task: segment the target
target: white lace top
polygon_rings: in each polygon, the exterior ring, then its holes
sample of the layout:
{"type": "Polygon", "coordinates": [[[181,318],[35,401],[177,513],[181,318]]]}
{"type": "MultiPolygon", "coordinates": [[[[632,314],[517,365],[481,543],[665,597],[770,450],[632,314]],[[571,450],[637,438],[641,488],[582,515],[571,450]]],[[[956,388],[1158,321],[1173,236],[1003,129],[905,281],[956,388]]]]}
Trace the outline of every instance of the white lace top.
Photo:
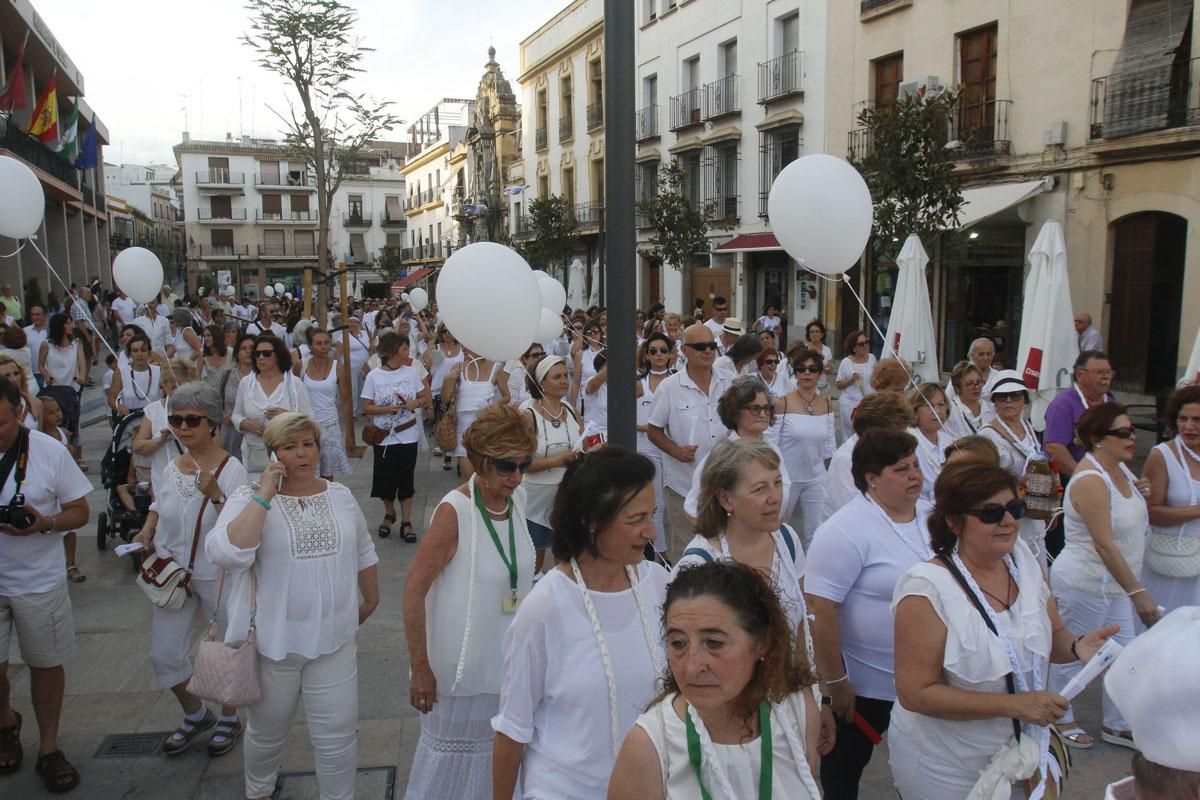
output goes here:
{"type": "MultiPolygon", "coordinates": [[[[197,519],[204,497],[198,487],[196,474],[183,474],[173,460],[164,469],[162,483],[155,487],[156,495],[150,509],[158,513],[159,518],[154,541],[155,550],[161,555],[168,554],[185,567],[188,563],[197,519]]],[[[201,541],[197,551],[193,575],[197,580],[209,580],[218,578],[219,569],[211,563],[205,552],[204,540],[219,517],[220,507],[208,503],[204,513],[205,522],[201,527],[201,541]]],[[[223,494],[228,497],[247,482],[248,476],[241,462],[235,457],[230,457],[216,480],[223,494]]]]}

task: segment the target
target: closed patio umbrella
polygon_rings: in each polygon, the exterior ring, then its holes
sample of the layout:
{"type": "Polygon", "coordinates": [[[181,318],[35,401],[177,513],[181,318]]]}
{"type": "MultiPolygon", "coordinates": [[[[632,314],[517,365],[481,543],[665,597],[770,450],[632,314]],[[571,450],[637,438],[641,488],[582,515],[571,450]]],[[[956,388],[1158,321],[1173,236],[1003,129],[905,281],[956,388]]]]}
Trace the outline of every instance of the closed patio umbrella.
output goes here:
{"type": "Polygon", "coordinates": [[[882,354],[886,357],[893,351],[911,365],[913,377],[919,382],[938,381],[939,376],[933,320],[925,271],[929,258],[917,235],[910,234],[896,260],[899,270],[886,337],[887,347],[882,354]]]}
{"type": "Polygon", "coordinates": [[[572,309],[585,308],[585,283],[584,266],[580,258],[574,258],[568,267],[567,300],[568,304],[572,309]]]}
{"type": "Polygon", "coordinates": [[[1042,227],[1029,254],[1030,268],[1024,288],[1024,297],[1017,366],[1032,396],[1031,421],[1036,430],[1045,430],[1045,409],[1059,392],[1071,387],[1072,367],[1079,353],[1078,338],[1073,326],[1073,316],[1067,267],[1067,257],[1062,227],[1057,221],[1049,220],[1042,227]]]}
{"type": "Polygon", "coordinates": [[[1200,384],[1200,329],[1198,329],[1191,353],[1185,371],[1179,382],[1178,386],[1183,386],[1191,384],[1200,384]]]}

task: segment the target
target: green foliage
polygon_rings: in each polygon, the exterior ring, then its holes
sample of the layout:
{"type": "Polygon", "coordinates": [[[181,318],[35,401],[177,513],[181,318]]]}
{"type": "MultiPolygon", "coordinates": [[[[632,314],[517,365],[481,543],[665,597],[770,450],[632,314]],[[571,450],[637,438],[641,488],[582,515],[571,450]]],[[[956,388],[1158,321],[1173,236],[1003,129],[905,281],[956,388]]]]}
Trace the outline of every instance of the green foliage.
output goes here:
{"type": "Polygon", "coordinates": [[[891,108],[867,108],[859,114],[858,121],[867,131],[866,146],[858,152],[851,151],[850,162],[864,174],[874,202],[874,238],[877,251],[894,255],[910,232],[918,234],[928,247],[944,230],[955,228],[963,201],[960,178],[954,173],[954,162],[945,149],[950,122],[958,107],[959,93],[947,91],[934,96],[904,98],[891,108]]]}
{"type": "Polygon", "coordinates": [[[573,209],[564,196],[552,195],[546,198],[535,199],[529,205],[529,223],[531,236],[520,250],[534,268],[541,268],[553,275],[560,267],[564,272],[568,261],[577,250],[578,238],[573,209]]]}
{"type": "Polygon", "coordinates": [[[393,246],[384,246],[380,250],[376,260],[376,270],[391,282],[397,281],[406,270],[403,266],[400,249],[393,246]]]}
{"type": "Polygon", "coordinates": [[[708,250],[707,236],[710,222],[716,210],[716,204],[711,202],[692,205],[684,191],[689,177],[678,164],[670,163],[660,166],[656,193],[652,198],[637,202],[637,210],[653,229],[648,248],[639,252],[646,257],[658,260],[680,270],[693,266],[702,261],[708,250]]]}
{"type": "Polygon", "coordinates": [[[215,293],[218,289],[218,283],[216,277],[211,274],[201,274],[197,276],[197,286],[198,290],[203,290],[205,294],[215,293]]]}

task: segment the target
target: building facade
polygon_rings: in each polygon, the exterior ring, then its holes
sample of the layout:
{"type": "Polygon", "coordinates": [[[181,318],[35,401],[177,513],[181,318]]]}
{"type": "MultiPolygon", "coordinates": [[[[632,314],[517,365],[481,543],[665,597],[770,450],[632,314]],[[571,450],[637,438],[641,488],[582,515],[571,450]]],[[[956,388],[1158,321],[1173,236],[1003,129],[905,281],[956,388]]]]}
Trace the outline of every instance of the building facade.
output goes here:
{"type": "MultiPolygon", "coordinates": [[[[964,93],[949,126],[946,151],[964,182],[963,229],[953,256],[935,256],[929,272],[943,364],[954,364],[977,335],[994,339],[1000,359],[1011,366],[1016,359],[1027,254],[1045,220],[1058,220],[1064,227],[1074,309],[1088,312],[1104,335],[1122,391],[1153,394],[1172,384],[1189,357],[1186,345],[1200,325],[1200,242],[1194,232],[1200,219],[1200,43],[1193,34],[1197,4],[1178,0],[1061,0],[1052,11],[1036,0],[860,0],[829,5],[829,73],[840,77],[829,85],[827,135],[831,152],[843,156],[870,143],[856,121],[859,109],[888,104],[903,94],[953,87],[964,93]]],[[[873,312],[879,312],[893,281],[885,265],[871,264],[861,279],[873,312]]],[[[856,308],[845,305],[844,325],[861,321],[856,308]]]]}
{"type": "MultiPolygon", "coordinates": [[[[331,206],[333,218],[330,233],[330,246],[335,261],[342,261],[350,270],[348,287],[352,295],[360,295],[368,291],[379,294],[389,281],[380,269],[379,258],[385,247],[391,248],[398,254],[402,248],[408,222],[403,213],[405,182],[402,170],[408,148],[407,144],[394,142],[373,142],[359,154],[358,165],[350,170],[335,195],[331,206]]],[[[338,290],[335,285],[332,290],[335,296],[338,290]]]]}
{"type": "Polygon", "coordinates": [[[109,226],[109,245],[113,257],[128,246],[140,246],[154,251],[161,261],[166,281],[184,280],[186,260],[184,217],[171,183],[178,170],[175,166],[106,163],[105,173],[109,226]]]}

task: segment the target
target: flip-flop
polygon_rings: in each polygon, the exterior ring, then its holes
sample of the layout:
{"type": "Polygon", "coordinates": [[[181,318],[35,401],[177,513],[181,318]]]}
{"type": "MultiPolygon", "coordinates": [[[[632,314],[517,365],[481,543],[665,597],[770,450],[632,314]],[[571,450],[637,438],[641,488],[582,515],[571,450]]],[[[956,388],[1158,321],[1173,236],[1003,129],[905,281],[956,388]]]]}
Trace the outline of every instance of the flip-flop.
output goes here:
{"type": "Polygon", "coordinates": [[[1102,727],[1102,732],[1101,737],[1103,741],[1110,744],[1135,750],[1138,749],[1134,741],[1133,735],[1131,730],[1117,731],[1102,727]]]}
{"type": "Polygon", "coordinates": [[[1059,728],[1058,732],[1068,747],[1084,750],[1092,748],[1095,742],[1093,738],[1081,727],[1076,725],[1066,728],[1059,728]]]}

